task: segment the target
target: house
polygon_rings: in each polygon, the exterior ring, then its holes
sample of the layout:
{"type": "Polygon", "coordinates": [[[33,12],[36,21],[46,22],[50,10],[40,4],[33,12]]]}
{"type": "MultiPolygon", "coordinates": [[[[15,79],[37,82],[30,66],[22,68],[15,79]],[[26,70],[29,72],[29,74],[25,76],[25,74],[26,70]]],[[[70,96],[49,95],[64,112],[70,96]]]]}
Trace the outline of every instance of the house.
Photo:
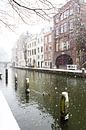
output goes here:
{"type": "MultiPolygon", "coordinates": [[[[85,28],[86,26],[86,2],[85,4],[84,0],[71,0],[69,1],[63,6],[59,9],[57,14],[53,17],[54,19],[54,27],[55,49],[54,58],[55,64],[57,68],[67,68],[65,67],[69,64],[75,64],[79,67],[80,67],[80,63],[82,58],[82,54],[78,53],[76,42],[76,38],[79,31],[80,26],[84,25],[85,28]]],[[[84,53],[84,62],[86,59],[86,53],[84,53]]]]}

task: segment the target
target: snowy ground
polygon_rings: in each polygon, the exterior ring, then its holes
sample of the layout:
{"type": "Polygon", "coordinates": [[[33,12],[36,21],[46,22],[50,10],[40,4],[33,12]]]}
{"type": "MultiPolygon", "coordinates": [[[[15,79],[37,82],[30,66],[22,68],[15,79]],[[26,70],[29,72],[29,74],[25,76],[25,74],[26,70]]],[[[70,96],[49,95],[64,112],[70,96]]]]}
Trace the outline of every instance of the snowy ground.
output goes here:
{"type": "Polygon", "coordinates": [[[4,97],[2,92],[0,90],[0,130],[20,130],[20,129],[11,111],[7,103],[7,102],[4,97]]]}

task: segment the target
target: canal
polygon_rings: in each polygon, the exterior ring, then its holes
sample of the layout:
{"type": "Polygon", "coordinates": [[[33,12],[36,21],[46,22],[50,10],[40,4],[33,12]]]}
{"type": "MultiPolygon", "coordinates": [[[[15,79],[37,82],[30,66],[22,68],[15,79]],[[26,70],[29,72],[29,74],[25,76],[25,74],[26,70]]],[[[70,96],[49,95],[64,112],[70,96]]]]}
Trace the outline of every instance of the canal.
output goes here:
{"type": "Polygon", "coordinates": [[[6,82],[5,75],[5,68],[3,68],[2,71],[3,75],[2,76],[2,80],[0,80],[0,89],[3,93],[13,113],[13,114],[17,121],[21,129],[22,130],[74,130],[86,130],[86,79],[74,78],[56,75],[57,74],[48,74],[35,72],[23,70],[13,69],[8,69],[8,83],[6,82]],[[70,105],[69,110],[69,118],[68,122],[62,123],[60,121],[60,115],[59,110],[61,93],[64,91],[68,92],[69,96],[70,105]],[[25,78],[29,78],[29,82],[30,92],[29,94],[26,94],[25,89],[25,78]],[[19,85],[15,86],[15,74],[17,74],[17,82],[18,84],[19,85]]]}

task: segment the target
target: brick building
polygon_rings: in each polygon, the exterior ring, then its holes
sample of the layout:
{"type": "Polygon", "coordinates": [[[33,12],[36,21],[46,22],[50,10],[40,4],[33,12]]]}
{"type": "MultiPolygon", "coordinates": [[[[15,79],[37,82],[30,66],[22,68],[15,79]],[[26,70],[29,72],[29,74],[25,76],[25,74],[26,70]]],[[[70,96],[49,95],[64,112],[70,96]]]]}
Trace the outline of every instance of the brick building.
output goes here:
{"type": "Polygon", "coordinates": [[[44,34],[44,67],[51,68],[54,66],[54,62],[53,59],[55,50],[54,47],[55,49],[54,44],[54,32],[52,28],[48,31],[48,32],[44,34]]]}
{"type": "MultiPolygon", "coordinates": [[[[78,65],[79,68],[80,64],[80,57],[78,56],[76,44],[76,40],[75,40],[80,26],[85,25],[86,25],[86,2],[85,4],[84,0],[71,0],[69,1],[63,6],[59,9],[57,14],[54,17],[54,30],[55,34],[54,32],[55,42],[55,49],[54,60],[57,68],[66,68],[66,65],[69,64],[74,64],[78,65]]],[[[84,53],[84,63],[86,60],[86,53],[84,53]]],[[[82,57],[81,58],[82,60],[82,57]]]]}

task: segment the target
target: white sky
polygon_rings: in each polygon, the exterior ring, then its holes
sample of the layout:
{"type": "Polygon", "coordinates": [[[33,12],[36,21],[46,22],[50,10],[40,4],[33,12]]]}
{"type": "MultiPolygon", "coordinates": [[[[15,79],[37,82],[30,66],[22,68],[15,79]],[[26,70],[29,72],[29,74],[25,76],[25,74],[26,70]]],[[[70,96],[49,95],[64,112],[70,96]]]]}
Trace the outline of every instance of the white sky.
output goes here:
{"type": "MultiPolygon", "coordinates": [[[[37,32],[41,26],[42,25],[43,27],[43,23],[39,25],[39,24],[34,27],[35,26],[30,26],[32,27],[25,25],[25,24],[20,22],[18,18],[17,23],[17,25],[15,31],[16,32],[13,32],[5,27],[5,25],[4,27],[2,23],[0,26],[0,47],[4,48],[4,49],[7,53],[8,51],[10,55],[11,53],[11,51],[10,51],[16,41],[21,33],[27,31],[28,30],[32,32],[35,32],[33,31],[37,32]]],[[[10,12],[10,9],[6,7],[8,7],[8,6],[7,4],[5,8],[5,3],[3,3],[8,1],[6,0],[2,0],[4,1],[0,1],[0,9],[1,7],[0,11],[2,8],[2,10],[6,10],[6,12],[10,13],[8,14],[13,13],[12,15],[14,16],[14,12],[10,12]]],[[[62,1],[58,0],[51,0],[53,4],[54,3],[56,3],[59,7],[59,4],[63,3],[68,0],[60,0],[62,1]]],[[[13,20],[17,19],[17,17],[13,19],[8,19],[13,22],[13,20]]],[[[0,12],[0,16],[1,18],[1,14],[0,12]]],[[[6,20],[7,22],[7,19],[6,20]]]]}

